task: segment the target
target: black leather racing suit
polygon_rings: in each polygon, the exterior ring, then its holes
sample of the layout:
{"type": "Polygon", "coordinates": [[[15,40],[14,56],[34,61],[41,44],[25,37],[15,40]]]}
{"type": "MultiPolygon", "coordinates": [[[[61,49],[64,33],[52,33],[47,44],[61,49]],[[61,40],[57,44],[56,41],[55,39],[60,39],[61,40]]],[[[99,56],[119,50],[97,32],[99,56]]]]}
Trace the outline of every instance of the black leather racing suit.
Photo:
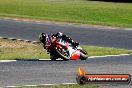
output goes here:
{"type": "Polygon", "coordinates": [[[66,35],[60,32],[57,33],[52,35],[53,36],[55,36],[57,38],[61,38],[66,41],[70,43],[75,47],[80,44],[77,42],[76,42],[66,35]]]}

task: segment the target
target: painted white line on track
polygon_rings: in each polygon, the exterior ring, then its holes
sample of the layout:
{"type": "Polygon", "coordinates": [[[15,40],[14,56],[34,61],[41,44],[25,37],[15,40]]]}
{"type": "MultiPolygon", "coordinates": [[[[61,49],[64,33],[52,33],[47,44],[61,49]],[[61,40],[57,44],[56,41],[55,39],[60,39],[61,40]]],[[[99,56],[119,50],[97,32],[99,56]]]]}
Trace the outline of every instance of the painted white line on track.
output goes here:
{"type": "MultiPolygon", "coordinates": [[[[37,59],[41,61],[51,60],[52,59],[37,59]]],[[[63,60],[59,58],[60,59],[56,59],[58,60],[56,61],[63,60]]]]}
{"type": "Polygon", "coordinates": [[[89,57],[87,58],[97,58],[106,57],[108,56],[91,56],[89,57]]]}
{"type": "Polygon", "coordinates": [[[50,59],[38,59],[41,61],[52,60],[50,59]]]}
{"type": "Polygon", "coordinates": [[[38,86],[50,86],[57,85],[61,85],[59,84],[41,84],[38,86]]]}
{"type": "Polygon", "coordinates": [[[18,41],[22,41],[22,39],[17,39],[18,41]]]}
{"type": "Polygon", "coordinates": [[[0,62],[14,62],[18,60],[16,60],[0,60],[0,62]]]}
{"type": "MultiPolygon", "coordinates": [[[[103,57],[101,58],[108,57],[115,57],[124,56],[128,56],[132,54],[132,53],[130,54],[124,54],[114,55],[110,55],[98,56],[91,56],[87,58],[100,58],[103,57]]],[[[12,62],[19,61],[19,60],[0,60],[0,62],[12,62]]],[[[52,59],[37,59],[34,61],[38,60],[36,61],[43,61],[50,60],[52,59]]],[[[23,59],[22,60],[22,61],[27,61],[29,60],[23,59]]],[[[58,59],[56,60],[60,60],[62,59],[58,59]]],[[[32,58],[31,60],[33,60],[32,58]]],[[[21,60],[20,60],[20,61],[21,61],[21,60]]]]}
{"type": "MultiPolygon", "coordinates": [[[[100,58],[103,57],[101,58],[108,57],[115,57],[124,56],[128,56],[132,54],[120,54],[118,55],[111,55],[99,56],[91,56],[87,58],[100,58]]],[[[0,60],[0,62],[14,62],[19,60],[0,60]]],[[[35,61],[45,61],[50,60],[52,59],[35,59],[35,61]]],[[[29,60],[23,59],[21,60],[20,61],[31,61],[29,60]]],[[[57,59],[58,61],[62,59],[57,59]]],[[[32,60],[34,59],[30,59],[32,60]]]]}
{"type": "Polygon", "coordinates": [[[9,38],[7,39],[13,40],[16,38],[9,38]]]}
{"type": "Polygon", "coordinates": [[[30,42],[30,40],[25,40],[25,42],[30,42]]]}
{"type": "Polygon", "coordinates": [[[24,87],[37,87],[39,85],[24,85],[24,87]]]}
{"type": "Polygon", "coordinates": [[[87,58],[95,58],[108,57],[113,57],[124,56],[128,56],[132,54],[120,54],[118,55],[110,55],[98,56],[91,56],[87,58]]]}
{"type": "Polygon", "coordinates": [[[126,55],[126,56],[131,54],[119,54],[122,56],[126,55]]]}
{"type": "Polygon", "coordinates": [[[7,87],[2,87],[5,88],[15,88],[19,86],[5,86],[7,87]]]}
{"type": "Polygon", "coordinates": [[[78,83],[61,83],[59,84],[45,84],[33,85],[28,85],[16,86],[10,86],[0,87],[1,88],[12,88],[25,87],[33,87],[44,86],[48,86],[61,85],[74,85],[78,83]]]}

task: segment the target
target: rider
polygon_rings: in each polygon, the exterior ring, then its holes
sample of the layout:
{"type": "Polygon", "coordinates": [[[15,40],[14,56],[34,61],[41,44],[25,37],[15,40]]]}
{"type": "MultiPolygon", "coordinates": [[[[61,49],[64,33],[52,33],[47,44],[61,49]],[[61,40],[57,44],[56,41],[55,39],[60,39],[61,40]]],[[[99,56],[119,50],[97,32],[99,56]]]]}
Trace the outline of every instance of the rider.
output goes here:
{"type": "Polygon", "coordinates": [[[52,45],[50,44],[54,43],[55,40],[59,38],[61,38],[66,41],[70,43],[75,47],[79,45],[79,43],[72,40],[71,38],[64,34],[60,32],[58,32],[58,33],[50,35],[48,35],[44,33],[40,33],[39,35],[39,39],[44,45],[44,49],[46,49],[49,53],[49,50],[47,46],[45,45],[52,45]]]}

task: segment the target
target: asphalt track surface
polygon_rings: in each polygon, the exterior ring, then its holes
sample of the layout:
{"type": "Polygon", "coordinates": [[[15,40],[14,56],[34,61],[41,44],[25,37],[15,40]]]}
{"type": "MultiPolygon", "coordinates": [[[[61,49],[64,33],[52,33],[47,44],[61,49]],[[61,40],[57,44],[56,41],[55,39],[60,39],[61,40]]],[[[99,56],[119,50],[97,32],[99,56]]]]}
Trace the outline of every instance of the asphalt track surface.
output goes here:
{"type": "Polygon", "coordinates": [[[109,28],[103,28],[88,26],[90,27],[82,26],[75,26],[56,24],[45,23],[39,22],[40,23],[32,22],[26,22],[18,21],[8,20],[0,19],[0,37],[7,37],[18,38],[22,39],[33,40],[38,41],[38,37],[39,33],[44,32],[49,34],[53,33],[62,32],[65,34],[66,34],[82,44],[88,45],[86,44],[93,45],[106,47],[110,47],[123,48],[132,49],[132,30],[122,30],[121,28],[117,29],[109,28]]]}
{"type": "MultiPolygon", "coordinates": [[[[84,61],[79,60],[77,61],[26,61],[6,62],[0,62],[0,87],[9,86],[30,85],[34,85],[50,83],[70,83],[75,83],[76,81],[75,79],[78,67],[81,66],[85,69],[87,73],[115,73],[131,74],[132,76],[132,57],[130,54],[129,56],[111,57],[102,57],[98,58],[88,59],[84,61]]],[[[130,30],[113,29],[109,29],[93,27],[79,26],[61,25],[45,23],[27,22],[16,21],[10,20],[6,20],[0,19],[0,37],[8,37],[24,39],[33,40],[38,40],[38,35],[40,32],[53,33],[60,31],[70,36],[74,39],[78,41],[82,44],[96,45],[100,46],[113,47],[121,48],[132,49],[132,31],[130,30]]],[[[132,88],[132,85],[103,85],[103,88],[132,88]]]]}
{"type": "MultiPolygon", "coordinates": [[[[11,86],[30,85],[36,85],[50,83],[58,83],[56,84],[65,83],[76,83],[76,75],[78,71],[78,67],[80,66],[84,68],[88,74],[91,73],[102,73],[100,74],[107,73],[112,73],[116,74],[120,73],[127,74],[131,74],[132,76],[132,56],[121,56],[117,57],[110,57],[98,58],[88,59],[85,61],[78,60],[76,61],[20,61],[12,62],[0,63],[0,86],[11,86]]],[[[103,85],[104,88],[131,88],[132,86],[132,85],[125,85],[121,84],[123,85],[114,85],[106,86],[108,85],[103,85]]]]}

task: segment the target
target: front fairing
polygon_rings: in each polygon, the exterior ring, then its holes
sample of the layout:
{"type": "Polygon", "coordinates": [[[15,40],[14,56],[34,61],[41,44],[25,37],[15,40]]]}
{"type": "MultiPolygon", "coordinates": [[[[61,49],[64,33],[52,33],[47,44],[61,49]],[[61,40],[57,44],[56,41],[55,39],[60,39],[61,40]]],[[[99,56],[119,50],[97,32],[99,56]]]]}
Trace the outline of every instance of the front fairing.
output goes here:
{"type": "Polygon", "coordinates": [[[72,60],[76,60],[80,58],[80,50],[82,49],[79,44],[77,47],[73,47],[73,45],[72,44],[65,41],[61,39],[59,39],[58,42],[60,45],[67,47],[67,51],[69,52],[70,59],[72,60]]]}

